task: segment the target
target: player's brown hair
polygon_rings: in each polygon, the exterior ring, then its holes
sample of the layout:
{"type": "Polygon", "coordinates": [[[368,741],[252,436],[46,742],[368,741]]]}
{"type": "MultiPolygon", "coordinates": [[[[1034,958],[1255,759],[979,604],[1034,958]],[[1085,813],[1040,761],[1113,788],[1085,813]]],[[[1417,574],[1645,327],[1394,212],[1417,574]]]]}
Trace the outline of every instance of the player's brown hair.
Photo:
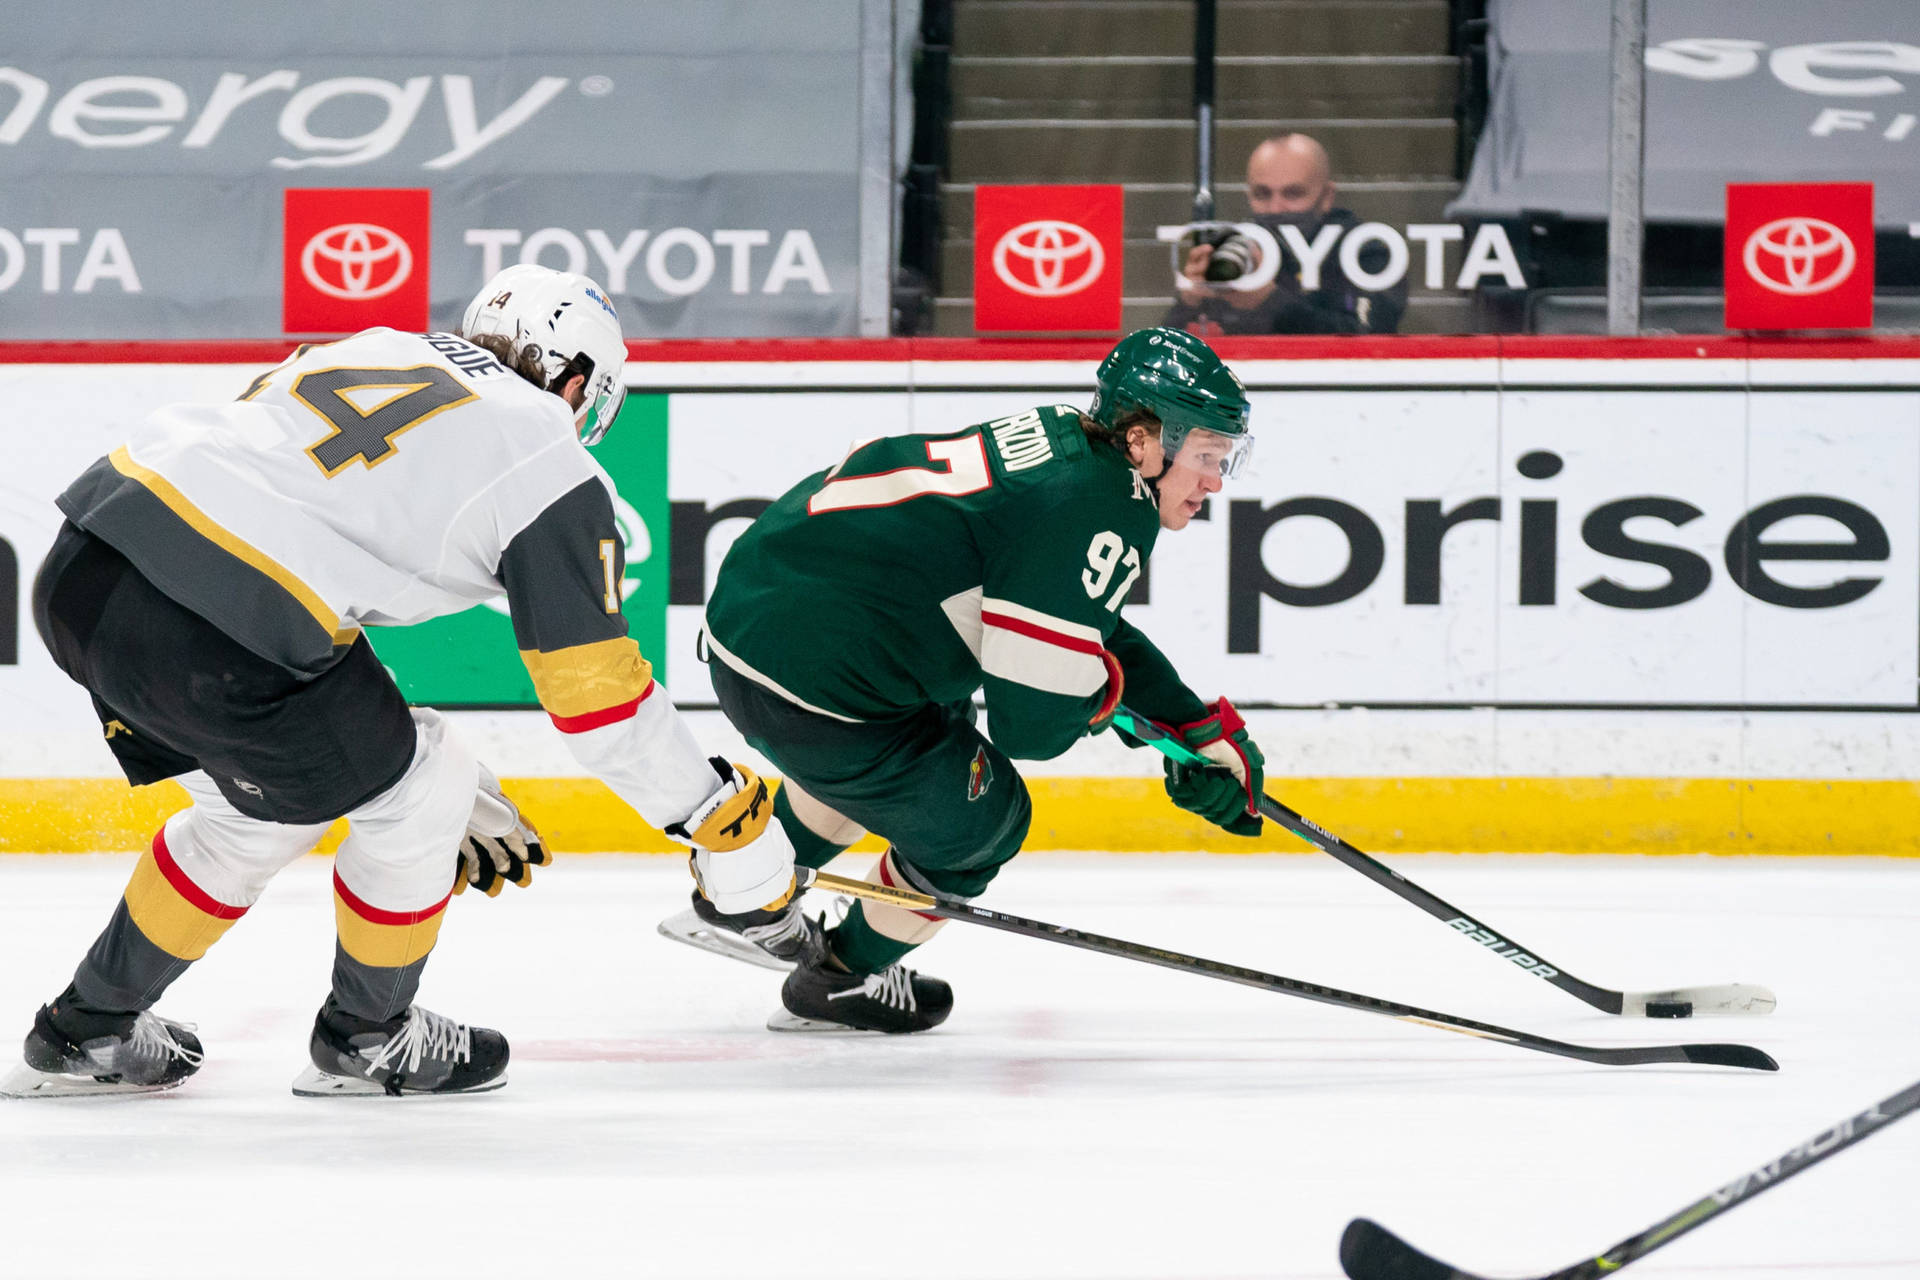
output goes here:
{"type": "Polygon", "coordinates": [[[1137,407],[1128,410],[1119,416],[1112,427],[1102,425],[1084,413],[1078,415],[1081,429],[1091,441],[1108,445],[1125,455],[1127,447],[1126,438],[1130,429],[1136,425],[1145,426],[1150,436],[1159,436],[1162,424],[1157,416],[1147,409],[1137,407]]]}
{"type": "Polygon", "coordinates": [[[548,389],[547,380],[541,361],[541,354],[537,344],[527,343],[515,349],[512,339],[503,334],[483,334],[476,336],[464,336],[465,340],[495,356],[505,366],[542,390],[548,389]]]}

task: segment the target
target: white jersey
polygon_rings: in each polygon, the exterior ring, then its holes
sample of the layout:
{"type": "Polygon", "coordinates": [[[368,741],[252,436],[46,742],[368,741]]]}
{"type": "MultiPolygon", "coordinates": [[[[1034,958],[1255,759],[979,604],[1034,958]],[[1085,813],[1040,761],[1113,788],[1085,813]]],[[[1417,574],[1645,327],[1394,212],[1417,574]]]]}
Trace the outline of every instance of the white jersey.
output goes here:
{"type": "Polygon", "coordinates": [[[58,500],[68,519],[115,546],[164,592],[260,655],[296,671],[318,675],[358,642],[360,627],[411,623],[449,614],[506,593],[519,646],[542,704],[580,758],[657,826],[679,821],[713,790],[716,779],[666,697],[658,692],[620,613],[623,548],[613,517],[611,480],[576,438],[571,409],[461,338],[373,328],[333,344],[301,348],[229,404],[164,406],[137,425],[127,443],[93,465],[58,500]]]}

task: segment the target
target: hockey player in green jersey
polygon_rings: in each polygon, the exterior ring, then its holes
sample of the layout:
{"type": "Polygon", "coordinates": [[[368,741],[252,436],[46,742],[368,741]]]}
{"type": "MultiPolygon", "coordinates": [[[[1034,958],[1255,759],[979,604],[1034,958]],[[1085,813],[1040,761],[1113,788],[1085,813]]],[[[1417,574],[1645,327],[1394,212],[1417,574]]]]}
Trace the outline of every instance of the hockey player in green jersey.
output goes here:
{"type": "MultiPolygon", "coordinates": [[[[1012,759],[1050,759],[1108,724],[1123,695],[1130,709],[1170,727],[1217,767],[1169,770],[1166,786],[1173,801],[1238,834],[1256,835],[1263,757],[1228,702],[1204,703],[1120,609],[1162,530],[1182,530],[1249,455],[1248,401],[1239,380],[1198,337],[1158,328],[1130,334],[1100,364],[1092,407],[1042,406],[946,435],[902,435],[868,442],[779,498],[728,551],[705,613],[715,695],[731,722],[785,775],[774,808],[803,865],[819,867],[869,830],[890,841],[873,879],[962,899],[980,894],[1025,840],[1031,801],[1012,759]],[[986,733],[974,726],[974,694],[985,695],[986,733]]],[[[791,971],[775,1029],[847,1028],[907,1033],[939,1025],[952,1007],[950,987],[898,963],[942,923],[898,907],[861,902],[832,930],[802,919],[797,906],[724,917],[696,892],[694,909],[662,924],[668,936],[791,971]]]]}

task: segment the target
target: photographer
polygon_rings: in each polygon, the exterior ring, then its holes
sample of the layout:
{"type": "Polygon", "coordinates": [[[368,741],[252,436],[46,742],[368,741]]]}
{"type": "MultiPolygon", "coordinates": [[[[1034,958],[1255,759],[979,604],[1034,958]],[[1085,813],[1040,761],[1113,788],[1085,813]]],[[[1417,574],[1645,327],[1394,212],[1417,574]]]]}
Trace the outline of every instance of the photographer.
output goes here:
{"type": "MultiPolygon", "coordinates": [[[[1317,289],[1303,289],[1300,264],[1281,238],[1281,228],[1291,225],[1309,244],[1329,224],[1350,229],[1360,221],[1349,209],[1333,207],[1335,188],[1326,150],[1308,135],[1288,132],[1267,139],[1254,150],[1247,165],[1247,191],[1254,220],[1282,244],[1280,268],[1271,283],[1245,291],[1222,286],[1259,268],[1260,246],[1245,235],[1220,230],[1182,241],[1178,299],[1161,323],[1200,334],[1356,334],[1396,332],[1406,305],[1406,281],[1380,291],[1366,291],[1348,280],[1334,252],[1322,260],[1317,289]]],[[[1388,250],[1374,242],[1358,255],[1362,271],[1377,271],[1386,264],[1388,250]]]]}

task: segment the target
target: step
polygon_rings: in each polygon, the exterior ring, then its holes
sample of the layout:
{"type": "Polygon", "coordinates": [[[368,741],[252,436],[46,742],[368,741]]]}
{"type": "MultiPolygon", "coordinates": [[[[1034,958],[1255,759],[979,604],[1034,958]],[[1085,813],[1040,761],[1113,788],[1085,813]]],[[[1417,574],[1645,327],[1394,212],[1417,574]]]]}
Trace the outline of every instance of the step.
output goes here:
{"type": "MultiPolygon", "coordinates": [[[[1192,0],[959,0],[954,9],[954,55],[959,56],[1097,57],[1109,55],[1157,56],[1190,54],[1193,46],[1192,0]]],[[[1449,47],[1449,6],[1446,0],[1220,0],[1216,47],[1219,54],[1445,54],[1449,47]]]]}
{"type": "MultiPolygon", "coordinates": [[[[1446,117],[1453,113],[1458,92],[1459,60],[1445,55],[1222,57],[1216,65],[1215,117],[1446,117]]],[[[1048,118],[1111,119],[1186,118],[1192,116],[1192,63],[1189,57],[1111,57],[1107,58],[967,57],[952,60],[953,120],[1048,118]]]]}
{"type": "MultiPolygon", "coordinates": [[[[1363,219],[1378,220],[1403,229],[1406,224],[1444,221],[1444,207],[1459,193],[1460,183],[1452,179],[1337,182],[1336,203],[1354,210],[1363,219]]],[[[1192,204],[1192,186],[1182,183],[1131,183],[1125,185],[1123,234],[1130,239],[1152,239],[1155,227],[1189,221],[1192,204]]],[[[941,187],[941,220],[945,238],[968,238],[972,235],[973,187],[963,184],[946,184],[941,187]]],[[[1229,182],[1216,187],[1216,213],[1222,219],[1239,220],[1250,216],[1236,167],[1229,182]]]]}
{"type": "MultiPolygon", "coordinates": [[[[1173,288],[1173,259],[1170,245],[1149,239],[1125,241],[1122,252],[1123,292],[1128,295],[1170,293],[1173,288]]],[[[949,239],[942,245],[940,289],[944,295],[971,296],[975,241],[969,239],[949,239]]],[[[1415,295],[1427,292],[1422,284],[1426,258],[1425,246],[1414,244],[1409,247],[1409,275],[1415,295]]],[[[1456,242],[1443,248],[1445,266],[1444,278],[1450,281],[1458,276],[1465,250],[1464,243],[1456,242]]]]}
{"type": "MultiPolygon", "coordinates": [[[[950,180],[957,182],[1097,182],[1176,181],[1194,171],[1195,127],[1191,120],[1120,121],[956,121],[950,131],[950,180]]],[[[1223,121],[1215,129],[1216,154],[1238,172],[1255,145],[1277,131],[1300,129],[1311,132],[1329,151],[1336,174],[1358,179],[1453,177],[1456,123],[1450,118],[1317,120],[1268,119],[1223,121]]]]}
{"type": "MultiPolygon", "coordinates": [[[[1403,334],[1427,333],[1456,334],[1473,332],[1473,304],[1470,296],[1458,294],[1437,294],[1411,298],[1399,330],[1403,334]]],[[[972,298],[942,297],[935,300],[932,336],[975,337],[972,298]]],[[[1159,324],[1171,304],[1171,297],[1131,297],[1123,300],[1122,333],[1159,324]]]]}

